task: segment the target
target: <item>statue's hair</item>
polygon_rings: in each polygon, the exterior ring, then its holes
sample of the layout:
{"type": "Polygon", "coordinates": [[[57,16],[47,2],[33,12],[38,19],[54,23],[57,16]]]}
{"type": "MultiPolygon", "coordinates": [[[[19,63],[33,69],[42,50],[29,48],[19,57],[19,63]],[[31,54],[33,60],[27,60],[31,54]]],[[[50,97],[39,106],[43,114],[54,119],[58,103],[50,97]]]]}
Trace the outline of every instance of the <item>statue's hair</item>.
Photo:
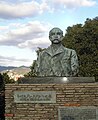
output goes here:
{"type": "Polygon", "coordinates": [[[54,29],[59,29],[63,37],[63,32],[60,28],[56,27],[52,28],[49,32],[49,37],[54,29]]]}

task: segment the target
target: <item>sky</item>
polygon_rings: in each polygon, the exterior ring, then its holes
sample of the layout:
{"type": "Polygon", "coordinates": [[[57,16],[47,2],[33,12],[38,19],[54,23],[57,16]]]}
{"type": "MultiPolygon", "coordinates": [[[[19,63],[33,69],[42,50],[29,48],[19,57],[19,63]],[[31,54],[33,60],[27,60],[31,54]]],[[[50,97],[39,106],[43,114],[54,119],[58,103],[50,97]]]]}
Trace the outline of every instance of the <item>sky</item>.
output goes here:
{"type": "Polygon", "coordinates": [[[84,24],[87,18],[93,19],[94,18],[98,16],[98,0],[14,0],[0,0],[0,66],[20,66],[24,65],[27,66],[31,66],[33,62],[37,58],[36,51],[39,48],[37,47],[46,48],[51,44],[49,40],[48,34],[50,30],[54,27],[58,27],[63,30],[64,34],[66,33],[66,30],[68,26],[72,26],[76,24],[84,24]]]}

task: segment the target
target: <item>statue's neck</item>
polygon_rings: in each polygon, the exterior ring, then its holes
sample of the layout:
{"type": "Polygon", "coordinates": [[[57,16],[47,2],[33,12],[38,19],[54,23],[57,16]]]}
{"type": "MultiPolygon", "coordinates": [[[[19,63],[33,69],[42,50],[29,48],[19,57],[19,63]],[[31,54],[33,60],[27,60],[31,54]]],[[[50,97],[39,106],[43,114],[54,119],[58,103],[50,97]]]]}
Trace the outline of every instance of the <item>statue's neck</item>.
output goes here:
{"type": "Polygon", "coordinates": [[[55,52],[60,48],[61,44],[61,43],[57,44],[52,44],[51,46],[53,53],[55,52]]]}

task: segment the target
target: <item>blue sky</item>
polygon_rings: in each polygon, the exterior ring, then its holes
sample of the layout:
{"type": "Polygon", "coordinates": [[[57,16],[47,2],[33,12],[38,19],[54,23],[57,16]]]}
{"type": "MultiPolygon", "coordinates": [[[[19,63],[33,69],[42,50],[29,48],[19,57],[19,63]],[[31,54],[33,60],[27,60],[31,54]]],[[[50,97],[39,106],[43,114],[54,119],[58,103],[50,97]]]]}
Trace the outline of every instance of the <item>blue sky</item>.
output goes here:
{"type": "Polygon", "coordinates": [[[36,58],[36,51],[38,47],[46,48],[47,47],[51,44],[48,37],[48,32],[54,27],[58,27],[62,29],[64,33],[65,34],[67,27],[70,26],[80,23],[83,24],[87,18],[91,19],[97,16],[98,16],[98,0],[15,0],[17,1],[11,0],[0,0],[0,65],[9,66],[19,66],[23,65],[30,66],[36,58]]]}

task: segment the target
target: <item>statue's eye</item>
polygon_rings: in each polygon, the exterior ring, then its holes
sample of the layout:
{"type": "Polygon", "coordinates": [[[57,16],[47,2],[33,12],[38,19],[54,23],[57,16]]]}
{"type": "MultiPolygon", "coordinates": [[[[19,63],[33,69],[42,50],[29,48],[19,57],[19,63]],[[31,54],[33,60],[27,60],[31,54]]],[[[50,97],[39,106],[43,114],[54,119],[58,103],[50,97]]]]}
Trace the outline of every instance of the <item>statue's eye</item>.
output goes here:
{"type": "Polygon", "coordinates": [[[58,32],[57,35],[60,35],[62,33],[58,32]]]}
{"type": "Polygon", "coordinates": [[[51,35],[55,35],[55,33],[51,33],[51,35]]]}

